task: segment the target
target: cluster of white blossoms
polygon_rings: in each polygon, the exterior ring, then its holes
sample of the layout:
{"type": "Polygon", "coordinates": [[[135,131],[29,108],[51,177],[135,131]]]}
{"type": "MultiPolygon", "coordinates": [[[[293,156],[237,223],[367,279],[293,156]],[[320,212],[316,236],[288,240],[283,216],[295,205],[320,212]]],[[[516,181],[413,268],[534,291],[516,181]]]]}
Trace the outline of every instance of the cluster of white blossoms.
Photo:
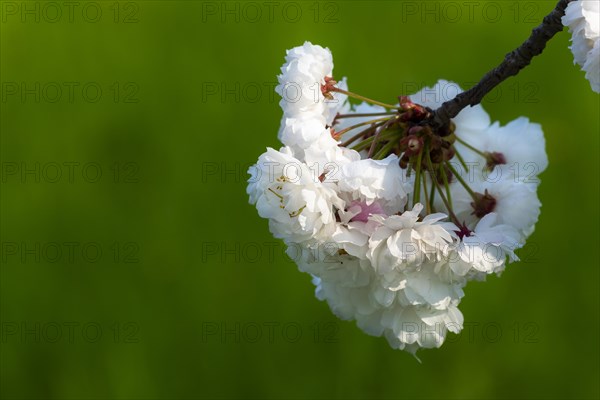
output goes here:
{"type": "Polygon", "coordinates": [[[574,63],[578,64],[586,73],[586,77],[590,83],[593,91],[600,93],[600,0],[578,0],[569,3],[562,18],[563,25],[568,27],[572,35],[572,43],[571,47],[574,57],[574,63]]]}
{"type": "Polygon", "coordinates": [[[515,252],[533,231],[541,206],[537,196],[538,176],[547,166],[544,137],[540,126],[522,117],[504,126],[492,122],[481,106],[466,108],[446,126],[435,128],[427,124],[431,111],[461,91],[455,83],[442,81],[411,96],[402,96],[396,105],[377,102],[348,91],[345,79],[337,82],[333,78],[333,64],[330,50],[308,43],[288,51],[276,91],[282,96],[281,105],[284,113],[279,134],[283,146],[278,150],[269,148],[249,170],[250,176],[247,192],[261,217],[268,219],[270,232],[287,243],[289,254],[303,271],[312,275],[317,297],[326,301],[339,318],[355,321],[368,334],[386,337],[392,347],[415,353],[420,348],[441,347],[448,331],[458,333],[463,327],[463,316],[458,308],[467,281],[485,279],[486,275],[502,273],[507,262],[518,260],[515,252]],[[364,101],[351,106],[348,96],[364,101]]]}

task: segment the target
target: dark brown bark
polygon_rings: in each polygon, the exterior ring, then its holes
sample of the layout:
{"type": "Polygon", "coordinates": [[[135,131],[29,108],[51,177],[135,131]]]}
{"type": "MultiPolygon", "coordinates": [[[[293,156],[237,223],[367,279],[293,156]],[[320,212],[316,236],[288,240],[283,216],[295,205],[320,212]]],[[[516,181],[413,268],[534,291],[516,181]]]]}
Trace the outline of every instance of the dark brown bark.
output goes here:
{"type": "Polygon", "coordinates": [[[499,84],[508,78],[517,74],[522,69],[531,63],[532,58],[542,53],[548,41],[557,33],[563,30],[561,19],[567,6],[572,0],[560,0],[553,11],[545,17],[540,25],[533,29],[529,38],[519,47],[506,55],[502,63],[488,73],[474,86],[468,90],[459,94],[454,98],[442,104],[433,114],[431,118],[431,125],[438,128],[447,124],[449,120],[457,115],[466,106],[473,106],[480,103],[485,96],[499,84]]]}

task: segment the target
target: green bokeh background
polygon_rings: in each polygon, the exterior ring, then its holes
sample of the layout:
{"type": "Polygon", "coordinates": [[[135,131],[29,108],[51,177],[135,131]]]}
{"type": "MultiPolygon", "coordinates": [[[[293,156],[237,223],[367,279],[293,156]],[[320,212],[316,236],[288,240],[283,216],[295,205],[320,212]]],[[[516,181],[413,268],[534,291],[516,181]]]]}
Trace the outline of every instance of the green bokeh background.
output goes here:
{"type": "Polygon", "coordinates": [[[346,1],[292,3],[280,2],[270,19],[265,3],[225,3],[240,16],[205,13],[225,6],[220,2],[179,1],[97,2],[87,10],[93,20],[96,8],[103,10],[99,23],[87,22],[80,13],[86,2],[75,9],[72,23],[62,2],[62,20],[52,23],[55,13],[42,2],[2,2],[1,32],[1,219],[1,398],[138,398],[599,398],[598,310],[599,99],[572,60],[566,32],[558,35],[528,69],[503,84],[483,105],[494,119],[505,123],[523,114],[544,127],[550,164],[538,192],[543,204],[540,220],[520,263],[512,264],[502,277],[468,285],[461,307],[468,326],[440,349],[420,351],[421,364],[408,354],[390,349],[384,339],[366,336],[351,322],[336,320],[326,304],[315,299],[309,276],[299,272],[246,199],[245,170],[267,146],[278,147],[276,135],[282,112],[271,89],[286,49],[310,40],[333,50],[336,77],[348,76],[351,90],[386,102],[444,77],[468,87],[527,37],[530,30],[554,7],[555,1],[515,2],[476,2],[471,16],[463,2],[346,1]],[[12,6],[40,7],[40,23],[31,15],[12,14],[12,6]],[[17,90],[34,87],[39,82],[40,101],[17,90]],[[84,85],[92,98],[97,84],[103,93],[95,103],[81,94],[84,85]],[[34,169],[38,162],[41,176],[19,174],[22,167],[34,169]],[[54,163],[62,165],[62,177],[55,183],[54,163]],[[72,183],[65,162],[76,162],[72,183]],[[66,82],[77,83],[70,100],[66,82]],[[254,23],[256,4],[262,10],[262,17],[254,23]],[[64,89],[56,102],[55,83],[64,89]],[[237,86],[237,95],[221,92],[237,86]],[[66,252],[74,242],[73,260],[66,252]],[[91,182],[99,167],[103,176],[91,182]],[[263,334],[255,342],[256,326],[263,334]]]}

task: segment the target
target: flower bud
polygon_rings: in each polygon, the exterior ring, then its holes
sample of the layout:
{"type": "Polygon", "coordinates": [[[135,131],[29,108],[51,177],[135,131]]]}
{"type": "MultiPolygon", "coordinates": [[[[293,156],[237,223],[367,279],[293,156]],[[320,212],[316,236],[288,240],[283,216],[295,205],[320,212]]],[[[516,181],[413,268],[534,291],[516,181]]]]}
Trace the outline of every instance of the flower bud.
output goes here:
{"type": "Polygon", "coordinates": [[[414,106],[414,104],[410,99],[408,96],[399,96],[399,104],[401,109],[406,111],[414,106]]]}
{"type": "Polygon", "coordinates": [[[408,129],[408,135],[416,135],[420,133],[424,130],[424,127],[422,126],[413,126],[408,129]]]}
{"type": "Polygon", "coordinates": [[[456,152],[454,146],[450,146],[449,148],[443,150],[444,156],[444,160],[447,161],[451,160],[455,155],[456,152]]]}
{"type": "Polygon", "coordinates": [[[423,139],[415,135],[410,135],[403,138],[400,142],[400,148],[405,151],[405,156],[410,157],[419,153],[423,147],[423,139]]]}
{"type": "Polygon", "coordinates": [[[443,144],[443,140],[438,136],[437,135],[433,135],[430,139],[430,143],[429,145],[431,150],[435,149],[436,150],[441,149],[443,144]]]}
{"type": "Polygon", "coordinates": [[[421,105],[415,103],[407,96],[399,96],[399,103],[401,112],[400,117],[400,121],[413,121],[417,122],[421,121],[430,117],[430,113],[429,109],[421,105]]]}
{"type": "Polygon", "coordinates": [[[433,164],[438,164],[444,161],[444,154],[442,149],[440,148],[435,148],[430,151],[430,158],[433,164]]]}

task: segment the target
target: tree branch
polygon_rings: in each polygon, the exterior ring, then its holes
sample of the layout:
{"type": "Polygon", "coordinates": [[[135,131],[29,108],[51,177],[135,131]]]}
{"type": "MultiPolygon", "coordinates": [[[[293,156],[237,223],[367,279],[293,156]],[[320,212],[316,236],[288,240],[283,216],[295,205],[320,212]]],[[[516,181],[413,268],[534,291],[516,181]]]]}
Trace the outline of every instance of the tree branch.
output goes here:
{"type": "Polygon", "coordinates": [[[561,19],[567,6],[572,0],[560,0],[553,11],[544,18],[542,23],[533,30],[529,38],[519,47],[506,55],[502,63],[488,73],[474,86],[468,90],[459,94],[454,98],[442,104],[433,114],[431,118],[431,125],[438,128],[447,124],[450,119],[455,117],[462,109],[469,105],[473,106],[479,104],[485,95],[506,79],[517,74],[522,69],[531,63],[532,58],[542,53],[548,41],[557,33],[563,30],[561,19]]]}

